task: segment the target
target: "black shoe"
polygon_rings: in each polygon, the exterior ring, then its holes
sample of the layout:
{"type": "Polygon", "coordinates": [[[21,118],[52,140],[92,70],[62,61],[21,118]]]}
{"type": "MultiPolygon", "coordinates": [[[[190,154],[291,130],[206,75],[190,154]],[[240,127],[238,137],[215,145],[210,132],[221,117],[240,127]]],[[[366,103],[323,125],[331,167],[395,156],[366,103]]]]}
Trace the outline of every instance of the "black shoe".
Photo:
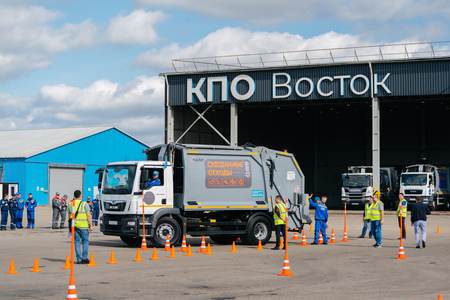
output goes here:
{"type": "Polygon", "coordinates": [[[65,226],[61,226],[58,228],[63,229],[65,228],[65,226]]]}
{"type": "Polygon", "coordinates": [[[77,261],[76,265],[77,264],[83,264],[83,263],[82,259],[81,261],[77,261]]]}
{"type": "Polygon", "coordinates": [[[52,229],[58,229],[58,227],[52,227],[52,229]]]}
{"type": "Polygon", "coordinates": [[[273,247],[275,248],[271,248],[271,250],[280,250],[280,248],[278,247],[273,247]]]}
{"type": "Polygon", "coordinates": [[[425,241],[422,241],[422,247],[425,248],[426,246],[426,245],[425,241]]]}
{"type": "Polygon", "coordinates": [[[420,245],[419,245],[417,246],[415,247],[419,249],[420,249],[420,245]]]}
{"type": "Polygon", "coordinates": [[[318,245],[318,243],[314,242],[312,243],[310,244],[312,245],[318,245]]]}
{"type": "Polygon", "coordinates": [[[363,236],[358,236],[358,238],[366,238],[363,236]]]}
{"type": "Polygon", "coordinates": [[[370,236],[369,234],[369,238],[372,238],[371,234],[370,236]]]}
{"type": "Polygon", "coordinates": [[[89,264],[90,262],[90,260],[88,259],[82,259],[81,262],[83,264],[89,264]]]}
{"type": "Polygon", "coordinates": [[[377,246],[377,243],[376,243],[372,246],[375,247],[377,246]]]}
{"type": "Polygon", "coordinates": [[[322,245],[328,245],[328,243],[322,243],[322,245]]]}

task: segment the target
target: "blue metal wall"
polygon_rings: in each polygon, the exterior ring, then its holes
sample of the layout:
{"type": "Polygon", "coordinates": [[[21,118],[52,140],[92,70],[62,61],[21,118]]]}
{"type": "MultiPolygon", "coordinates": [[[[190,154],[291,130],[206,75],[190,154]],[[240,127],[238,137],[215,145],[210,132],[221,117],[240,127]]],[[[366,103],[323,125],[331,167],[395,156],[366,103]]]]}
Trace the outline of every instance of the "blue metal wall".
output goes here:
{"type": "Polygon", "coordinates": [[[110,162],[117,161],[145,160],[145,156],[142,150],[147,148],[146,144],[141,143],[116,129],[113,128],[108,130],[34,156],[23,160],[6,160],[3,164],[5,182],[19,182],[19,190],[24,198],[28,197],[28,193],[32,193],[37,200],[39,205],[47,205],[49,196],[43,191],[48,191],[49,187],[48,176],[49,178],[49,164],[57,164],[86,165],[83,181],[83,197],[94,196],[92,188],[98,184],[98,177],[95,173],[96,170],[110,162]]]}

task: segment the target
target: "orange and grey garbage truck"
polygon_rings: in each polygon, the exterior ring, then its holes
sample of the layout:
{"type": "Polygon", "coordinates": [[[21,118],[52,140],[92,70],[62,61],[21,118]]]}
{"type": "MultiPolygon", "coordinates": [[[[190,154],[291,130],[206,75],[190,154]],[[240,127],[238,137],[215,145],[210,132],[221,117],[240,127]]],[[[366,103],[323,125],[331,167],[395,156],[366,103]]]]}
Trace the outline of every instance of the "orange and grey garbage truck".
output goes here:
{"type": "Polygon", "coordinates": [[[263,245],[271,238],[273,227],[273,211],[275,195],[281,195],[287,202],[289,231],[301,231],[304,224],[310,224],[308,197],[304,191],[305,182],[303,173],[293,155],[288,153],[251,145],[237,146],[162,144],[145,150],[147,160],[108,163],[100,174],[103,213],[100,230],[106,235],[118,236],[128,245],[140,245],[145,225],[145,237],[156,247],[163,247],[168,234],[171,244],[179,244],[183,235],[198,236],[208,236],[217,243],[230,243],[239,238],[246,244],[258,244],[260,239],[263,245]],[[159,185],[149,185],[152,175],[158,173],[159,185]]]}

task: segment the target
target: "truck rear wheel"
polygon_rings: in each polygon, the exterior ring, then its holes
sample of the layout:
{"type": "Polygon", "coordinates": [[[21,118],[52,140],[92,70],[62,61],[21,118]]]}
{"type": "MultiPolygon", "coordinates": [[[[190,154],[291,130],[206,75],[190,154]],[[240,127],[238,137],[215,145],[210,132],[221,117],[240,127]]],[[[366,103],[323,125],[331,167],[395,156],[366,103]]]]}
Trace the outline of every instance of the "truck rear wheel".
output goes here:
{"type": "Polygon", "coordinates": [[[154,235],[149,239],[154,246],[159,248],[164,247],[167,235],[169,235],[170,244],[172,245],[180,241],[181,234],[181,230],[179,225],[173,218],[165,217],[158,220],[154,233],[154,235]]]}
{"type": "Polygon", "coordinates": [[[263,245],[267,243],[270,239],[272,230],[271,222],[266,218],[262,216],[258,216],[253,219],[249,224],[247,229],[247,233],[240,238],[244,244],[248,244],[257,245],[260,239],[263,245]]]}
{"type": "Polygon", "coordinates": [[[238,236],[236,235],[213,235],[215,236],[210,236],[209,235],[210,239],[219,244],[230,244],[235,241],[237,240],[238,236]]]}
{"type": "Polygon", "coordinates": [[[121,236],[120,235],[120,239],[126,244],[130,246],[135,247],[140,246],[142,242],[142,238],[135,237],[121,236]]]}

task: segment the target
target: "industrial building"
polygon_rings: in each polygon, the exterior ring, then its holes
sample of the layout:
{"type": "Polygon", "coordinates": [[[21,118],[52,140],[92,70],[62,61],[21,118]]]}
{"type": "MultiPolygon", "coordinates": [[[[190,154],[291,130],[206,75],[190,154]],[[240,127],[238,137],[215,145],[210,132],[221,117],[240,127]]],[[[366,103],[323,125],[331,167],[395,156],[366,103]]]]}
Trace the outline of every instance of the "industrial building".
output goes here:
{"type": "Polygon", "coordinates": [[[341,207],[341,174],[347,171],[348,166],[361,165],[373,166],[375,191],[379,186],[379,169],[384,166],[395,167],[400,173],[408,165],[419,163],[428,163],[436,165],[450,165],[450,59],[449,42],[438,42],[297,51],[261,54],[236,55],[190,59],[173,59],[174,72],[164,73],[166,85],[166,142],[172,142],[200,144],[242,145],[248,142],[281,150],[285,149],[294,154],[306,177],[306,192],[329,196],[329,206],[341,207]]]}
{"type": "Polygon", "coordinates": [[[40,205],[50,204],[57,191],[62,195],[66,194],[72,199],[74,190],[80,189],[83,193],[84,197],[98,195],[98,177],[95,173],[97,169],[101,168],[111,161],[121,161],[142,160],[146,158],[142,151],[149,146],[115,127],[83,127],[79,128],[45,129],[31,130],[0,131],[0,182],[13,183],[10,190],[5,189],[5,185],[0,185],[1,192],[10,193],[18,191],[22,194],[22,198],[28,198],[28,193],[32,193],[40,205]]]}

